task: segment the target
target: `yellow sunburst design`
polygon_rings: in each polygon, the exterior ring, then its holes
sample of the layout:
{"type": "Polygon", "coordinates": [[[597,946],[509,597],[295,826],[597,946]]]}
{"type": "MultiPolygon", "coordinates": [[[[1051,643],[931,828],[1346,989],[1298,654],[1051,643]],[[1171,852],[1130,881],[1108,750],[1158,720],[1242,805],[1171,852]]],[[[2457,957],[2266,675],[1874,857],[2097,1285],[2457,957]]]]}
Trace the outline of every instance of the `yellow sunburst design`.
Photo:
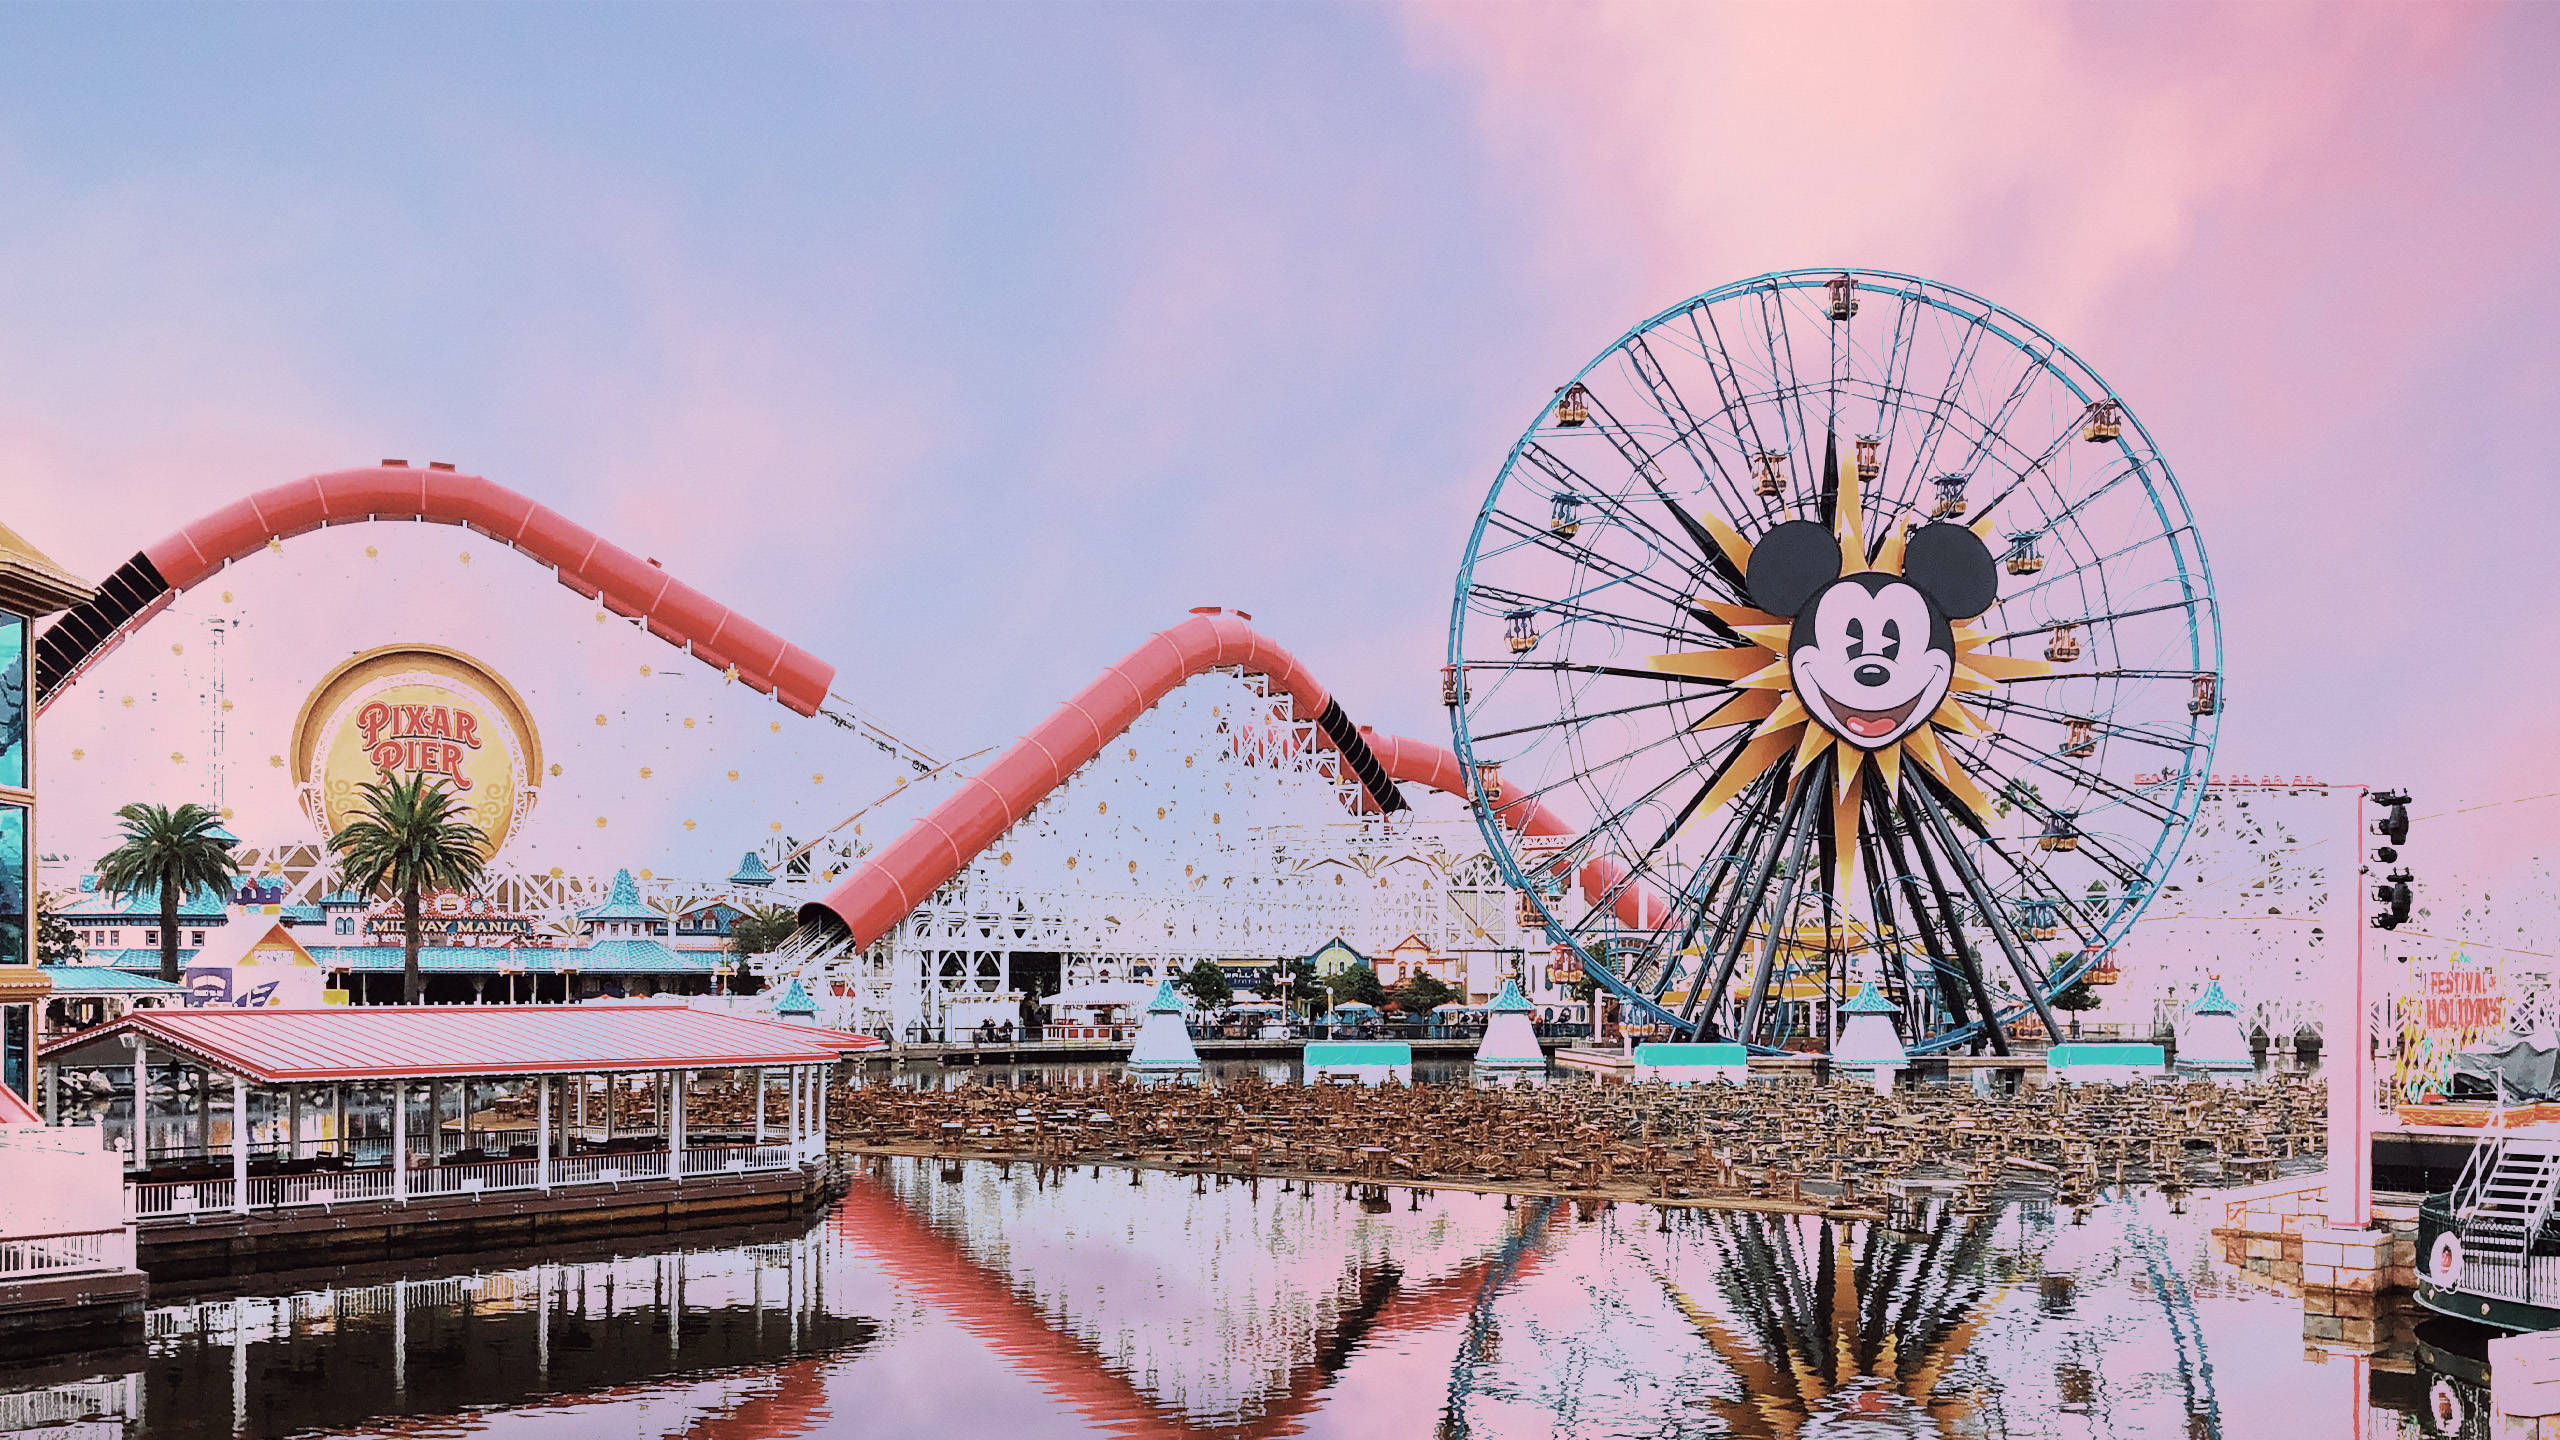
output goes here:
{"type": "MultiPolygon", "coordinates": [[[[1691,728],[1701,731],[1758,722],[1694,814],[1711,815],[1779,765],[1791,796],[1825,755],[1833,757],[1834,894],[1848,894],[1856,862],[1862,774],[1872,765],[1889,795],[1898,795],[1906,760],[1933,777],[1977,820],[1989,819],[1989,801],[1937,732],[1981,736],[1987,729],[1960,697],[2000,690],[2006,682],[2052,673],[2055,667],[2044,660],[1988,654],[1989,636],[1973,621],[1951,621],[1954,671],[1945,697],[1927,719],[1907,734],[1871,751],[1849,743],[1817,721],[1798,696],[1787,653],[1792,621],[1749,606],[1699,599],[1691,603],[1742,638],[1739,645],[1649,657],[1651,667],[1669,674],[1723,684],[1733,692],[1691,728]]],[[[1909,524],[1888,525],[1878,544],[1870,545],[1853,458],[1835,454],[1836,517],[1833,529],[1842,555],[1841,574],[1900,573],[1909,524]]],[[[1700,520],[1736,571],[1747,571],[1751,546],[1731,526],[1709,513],[1700,520]]],[[[1986,539],[1992,532],[1993,515],[1987,509],[1969,528],[1986,539]]]]}

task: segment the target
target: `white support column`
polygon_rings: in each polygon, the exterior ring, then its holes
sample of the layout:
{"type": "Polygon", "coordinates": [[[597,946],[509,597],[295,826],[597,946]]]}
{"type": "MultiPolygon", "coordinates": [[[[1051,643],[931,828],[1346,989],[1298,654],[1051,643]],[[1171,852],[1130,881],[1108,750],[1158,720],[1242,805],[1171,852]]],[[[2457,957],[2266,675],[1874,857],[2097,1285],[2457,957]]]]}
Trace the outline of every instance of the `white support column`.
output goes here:
{"type": "Polygon", "coordinates": [[[60,1124],[60,1064],[44,1071],[43,1091],[44,1115],[47,1124],[60,1124]]]}
{"type": "Polygon", "coordinates": [[[812,1068],[813,1134],[815,1155],[823,1159],[827,1146],[827,1090],[832,1066],[822,1064],[812,1068]]]}
{"type": "Polygon", "coordinates": [[[544,1075],[536,1081],[537,1183],[540,1190],[548,1192],[551,1187],[552,1130],[551,1123],[553,1078],[544,1075]]]}
{"type": "Polygon", "coordinates": [[[344,1082],[333,1084],[331,1120],[331,1140],[333,1149],[342,1157],[351,1157],[352,1152],[348,1140],[346,1125],[346,1086],[344,1082]]]}
{"type": "Polygon", "coordinates": [[[759,1069],[755,1072],[756,1098],[754,1140],[757,1145],[765,1144],[767,1137],[767,1115],[771,1073],[769,1067],[759,1069]]]}
{"type": "Polygon", "coordinates": [[[683,1095],[683,1072],[661,1072],[661,1092],[666,1098],[662,1108],[663,1125],[669,1156],[669,1177],[681,1181],[683,1164],[682,1115],[683,1095]]]}
{"type": "Polygon", "coordinates": [[[288,1086],[288,1111],[289,1137],[287,1147],[287,1160],[297,1160],[301,1158],[303,1114],[302,1092],[299,1086],[288,1086]]]}
{"type": "Polygon", "coordinates": [[[248,1089],[244,1079],[234,1075],[231,1082],[232,1105],[230,1143],[234,1184],[233,1210],[244,1213],[248,1208],[247,1176],[248,1168],[248,1089]]]}
{"type": "Polygon", "coordinates": [[[441,1163],[441,1118],[443,1087],[441,1081],[431,1080],[427,1084],[426,1147],[427,1163],[431,1166],[441,1163]]]}
{"type": "Polygon", "coordinates": [[[803,1157],[803,1131],[804,1121],[803,1098],[803,1073],[799,1066],[791,1066],[788,1071],[789,1142],[795,1160],[803,1157]]]}
{"type": "Polygon", "coordinates": [[[405,1205],[408,1198],[407,1086],[406,1080],[395,1080],[391,1087],[391,1145],[392,1187],[394,1200],[405,1205]]]}
{"type": "Polygon", "coordinates": [[[131,1164],[136,1168],[148,1167],[148,1048],[137,1032],[133,1068],[133,1097],[131,1133],[131,1164]]]}

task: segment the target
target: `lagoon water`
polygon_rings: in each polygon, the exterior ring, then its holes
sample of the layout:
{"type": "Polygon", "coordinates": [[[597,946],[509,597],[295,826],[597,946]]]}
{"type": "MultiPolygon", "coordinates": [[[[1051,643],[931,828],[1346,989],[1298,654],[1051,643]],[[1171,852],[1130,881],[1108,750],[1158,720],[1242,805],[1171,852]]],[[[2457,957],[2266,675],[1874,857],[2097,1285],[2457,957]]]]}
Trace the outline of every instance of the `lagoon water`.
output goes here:
{"type": "Polygon", "coordinates": [[[0,1434],[47,1437],[417,1435],[506,1437],[1069,1436],[1568,1437],[1585,1440],[1696,1436],[2270,1437],[2485,1433],[2476,1337],[2434,1324],[2367,1359],[2305,1346],[2299,1300],[2209,1258],[2210,1203],[2175,1216],[2153,1197],[2104,1202],[2084,1225],[2033,1202],[1969,1215],[1938,1206],[1895,1228],[1873,1223],[1393,1191],[1361,1198],[1336,1185],[1230,1182],[1126,1169],[893,1160],[855,1162],[845,1199],[810,1226],[277,1279],[238,1295],[159,1297],[143,1348],[0,1374],[0,1434]]]}

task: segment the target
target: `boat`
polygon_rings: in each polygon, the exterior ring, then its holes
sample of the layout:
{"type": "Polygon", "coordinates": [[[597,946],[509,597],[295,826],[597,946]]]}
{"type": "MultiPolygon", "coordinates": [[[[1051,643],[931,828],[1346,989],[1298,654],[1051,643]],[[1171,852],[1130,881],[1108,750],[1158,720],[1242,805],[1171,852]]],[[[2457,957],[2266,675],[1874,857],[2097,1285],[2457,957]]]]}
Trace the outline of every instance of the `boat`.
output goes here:
{"type": "Polygon", "coordinates": [[[2449,1191],[2426,1196],[2419,1209],[2417,1301],[2438,1314],[2511,1331],[2560,1330],[2560,1215],[2555,1215],[2555,1198],[2560,1198],[2560,1127],[2485,1132],[2449,1191]]]}

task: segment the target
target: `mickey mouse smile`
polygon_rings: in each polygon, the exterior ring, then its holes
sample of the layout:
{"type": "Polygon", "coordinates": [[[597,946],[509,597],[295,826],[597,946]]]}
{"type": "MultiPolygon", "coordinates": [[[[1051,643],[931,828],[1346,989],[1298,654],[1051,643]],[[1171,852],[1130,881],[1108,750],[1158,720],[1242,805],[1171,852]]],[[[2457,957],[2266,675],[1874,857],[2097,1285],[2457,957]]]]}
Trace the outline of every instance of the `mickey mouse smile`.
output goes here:
{"type": "Polygon", "coordinates": [[[1819,692],[1822,702],[1839,725],[1859,740],[1874,741],[1889,737],[1910,718],[1921,697],[1917,695],[1899,705],[1883,710],[1861,710],[1843,704],[1816,685],[1808,685],[1809,690],[1819,692]]]}

